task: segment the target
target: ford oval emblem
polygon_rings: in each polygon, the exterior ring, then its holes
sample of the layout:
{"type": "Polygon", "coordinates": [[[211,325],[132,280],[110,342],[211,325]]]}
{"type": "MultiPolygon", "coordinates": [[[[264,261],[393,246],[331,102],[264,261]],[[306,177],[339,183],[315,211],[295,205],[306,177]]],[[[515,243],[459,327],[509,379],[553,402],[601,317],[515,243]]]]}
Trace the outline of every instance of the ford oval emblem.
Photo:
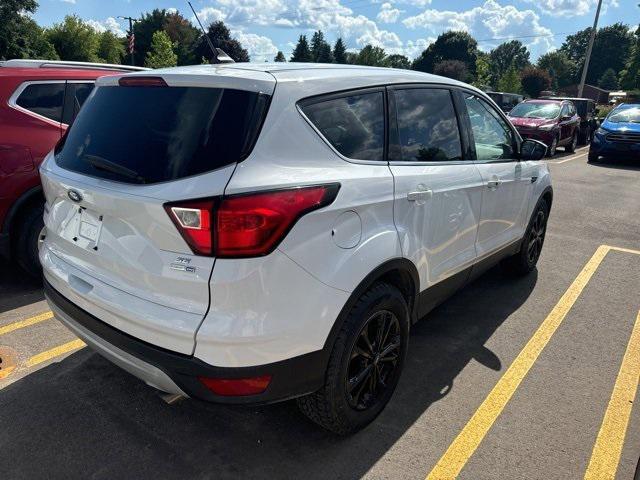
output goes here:
{"type": "Polygon", "coordinates": [[[69,190],[68,191],[68,197],[74,202],[79,202],[82,200],[82,196],[81,195],[78,191],[71,189],[69,190]]]}

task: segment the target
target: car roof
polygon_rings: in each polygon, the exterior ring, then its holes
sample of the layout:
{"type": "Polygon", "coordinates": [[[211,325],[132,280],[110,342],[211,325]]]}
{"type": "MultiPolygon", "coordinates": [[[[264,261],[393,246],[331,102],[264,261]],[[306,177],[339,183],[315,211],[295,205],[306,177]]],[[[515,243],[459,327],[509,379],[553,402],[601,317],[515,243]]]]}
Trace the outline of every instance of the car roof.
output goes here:
{"type": "Polygon", "coordinates": [[[572,97],[567,97],[554,96],[550,97],[546,97],[543,99],[554,100],[558,100],[577,101],[585,101],[596,102],[592,99],[588,98],[572,97]]]}
{"type": "MultiPolygon", "coordinates": [[[[307,96],[343,90],[398,83],[434,83],[457,86],[463,86],[479,91],[475,88],[453,79],[410,70],[354,65],[274,62],[276,63],[232,63],[175,67],[155,70],[148,72],[137,72],[126,74],[127,77],[142,76],[161,76],[170,86],[210,86],[214,83],[222,88],[237,88],[265,92],[273,91],[276,83],[292,90],[301,90],[295,86],[303,84],[307,96]]],[[[101,78],[98,85],[115,85],[119,77],[101,78]]]]}
{"type": "Polygon", "coordinates": [[[557,104],[561,104],[565,102],[567,100],[553,99],[527,99],[522,102],[531,103],[540,103],[557,104]]]}

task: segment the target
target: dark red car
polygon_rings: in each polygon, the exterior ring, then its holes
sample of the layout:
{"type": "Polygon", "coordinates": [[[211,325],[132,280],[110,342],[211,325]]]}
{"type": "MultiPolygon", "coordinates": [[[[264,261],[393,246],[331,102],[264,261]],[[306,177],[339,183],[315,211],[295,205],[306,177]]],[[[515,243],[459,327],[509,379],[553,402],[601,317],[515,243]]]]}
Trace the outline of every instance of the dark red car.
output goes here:
{"type": "Polygon", "coordinates": [[[30,273],[38,276],[40,269],[37,252],[37,245],[43,225],[42,217],[44,200],[38,173],[39,165],[73,121],[81,106],[92,91],[95,79],[101,76],[139,68],[117,65],[89,64],[77,62],[62,62],[35,60],[10,60],[0,63],[0,256],[7,258],[13,257],[30,273]]]}
{"type": "Polygon", "coordinates": [[[509,112],[508,117],[523,138],[531,138],[541,141],[548,146],[548,156],[554,156],[557,147],[564,147],[566,152],[574,152],[578,142],[580,119],[573,102],[565,100],[526,100],[518,104],[509,112]]]}

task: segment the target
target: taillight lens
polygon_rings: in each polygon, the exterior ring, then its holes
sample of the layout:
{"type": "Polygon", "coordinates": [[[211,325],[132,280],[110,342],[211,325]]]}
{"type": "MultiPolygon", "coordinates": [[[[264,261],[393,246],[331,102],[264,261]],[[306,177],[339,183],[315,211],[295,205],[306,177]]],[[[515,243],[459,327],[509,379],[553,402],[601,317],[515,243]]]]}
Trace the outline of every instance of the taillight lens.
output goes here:
{"type": "Polygon", "coordinates": [[[214,200],[202,200],[198,201],[182,202],[178,204],[166,204],[165,208],[174,223],[185,240],[190,246],[194,253],[202,255],[211,255],[213,251],[213,238],[211,225],[212,213],[214,205],[214,200]]]}
{"type": "Polygon", "coordinates": [[[259,394],[264,392],[268,386],[271,380],[271,375],[264,375],[264,376],[236,379],[224,379],[204,377],[198,377],[201,383],[205,385],[211,391],[218,395],[225,396],[242,396],[259,394]]]}
{"type": "Polygon", "coordinates": [[[332,203],[339,189],[339,184],[326,185],[305,187],[227,197],[216,203],[215,199],[198,200],[165,204],[165,208],[174,223],[195,254],[232,258],[268,255],[285,236],[299,218],[311,211],[332,203]]]}
{"type": "Polygon", "coordinates": [[[162,77],[138,76],[131,76],[129,77],[125,76],[125,77],[120,78],[118,82],[120,86],[133,86],[156,87],[166,87],[168,86],[165,81],[162,77]]]}
{"type": "Polygon", "coordinates": [[[338,190],[338,184],[289,189],[224,198],[216,210],[215,256],[220,257],[245,257],[266,255],[273,250],[299,218],[309,212],[327,205],[334,200],[338,190]]]}

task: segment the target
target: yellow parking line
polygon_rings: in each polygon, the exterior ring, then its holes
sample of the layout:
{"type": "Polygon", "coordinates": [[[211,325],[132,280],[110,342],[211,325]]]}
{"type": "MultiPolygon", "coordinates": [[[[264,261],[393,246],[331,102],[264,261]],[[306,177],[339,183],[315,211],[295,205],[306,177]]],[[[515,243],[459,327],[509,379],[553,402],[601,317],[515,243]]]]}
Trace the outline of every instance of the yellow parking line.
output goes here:
{"type": "Polygon", "coordinates": [[[64,354],[84,347],[85,343],[81,339],[77,339],[59,346],[49,350],[42,352],[29,358],[25,364],[26,367],[31,367],[47,361],[51,359],[64,354]]]}
{"type": "Polygon", "coordinates": [[[603,421],[602,425],[596,440],[588,467],[584,476],[585,480],[599,480],[614,479],[617,470],[627,428],[640,377],[640,312],[639,312],[625,353],[603,421]]]}
{"type": "Polygon", "coordinates": [[[613,250],[622,252],[635,254],[640,255],[640,250],[631,249],[622,247],[618,247],[611,246],[607,247],[611,250],[613,250]]]}
{"type": "Polygon", "coordinates": [[[49,311],[36,316],[28,318],[24,320],[12,323],[5,326],[0,326],[0,336],[16,330],[33,325],[46,320],[53,318],[53,312],[49,311]]]}
{"type": "Polygon", "coordinates": [[[608,252],[611,248],[602,244],[596,251],[520,353],[489,394],[426,478],[430,480],[439,480],[456,478],[494,423],[538,357],[566,316],[608,252]]]}

